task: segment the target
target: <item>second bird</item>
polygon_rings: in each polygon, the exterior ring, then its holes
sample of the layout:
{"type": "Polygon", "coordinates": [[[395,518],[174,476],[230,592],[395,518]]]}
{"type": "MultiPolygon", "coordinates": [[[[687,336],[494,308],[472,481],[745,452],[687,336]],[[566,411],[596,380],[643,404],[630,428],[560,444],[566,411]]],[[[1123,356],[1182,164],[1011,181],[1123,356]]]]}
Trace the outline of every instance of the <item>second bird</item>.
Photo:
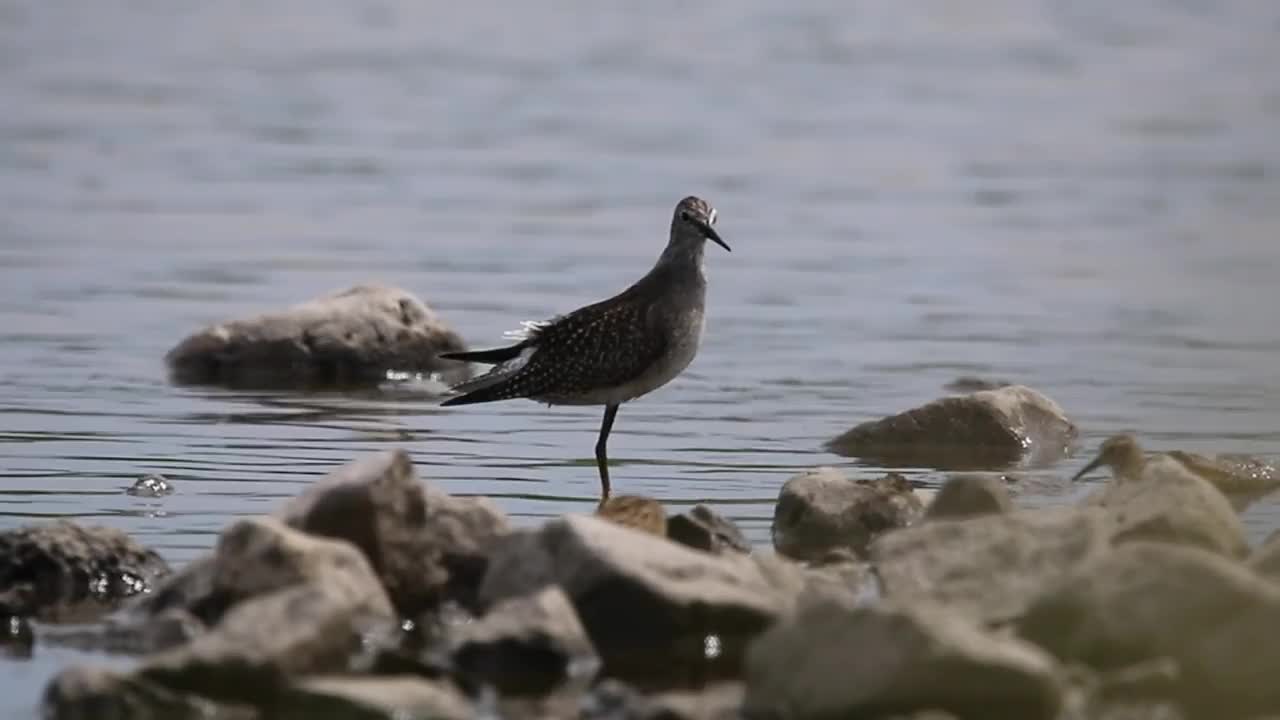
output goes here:
{"type": "Polygon", "coordinates": [[[708,239],[730,250],[713,227],[717,212],[702,199],[690,195],[676,204],[668,244],[651,270],[633,285],[615,296],[545,322],[526,322],[518,343],[498,349],[441,354],[443,358],[495,365],[488,373],[452,388],[458,395],[443,402],[447,406],[525,398],[556,405],[603,405],[605,409],[595,450],[603,501],[611,495],[606,444],[620,405],[659,388],[680,374],[696,355],[703,330],[706,280],[703,268],[703,250],[708,239]]]}

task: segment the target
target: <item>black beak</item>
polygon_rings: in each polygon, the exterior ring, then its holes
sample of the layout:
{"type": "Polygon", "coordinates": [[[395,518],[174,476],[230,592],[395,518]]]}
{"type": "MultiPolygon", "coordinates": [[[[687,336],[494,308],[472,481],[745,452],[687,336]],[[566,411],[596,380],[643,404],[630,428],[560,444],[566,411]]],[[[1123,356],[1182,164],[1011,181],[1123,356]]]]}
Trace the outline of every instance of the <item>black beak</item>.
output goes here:
{"type": "Polygon", "coordinates": [[[1070,479],[1073,482],[1077,481],[1090,472],[1096,469],[1103,464],[1103,461],[1101,455],[1092,461],[1070,479]]]}
{"type": "Polygon", "coordinates": [[[698,227],[705,237],[715,242],[726,250],[731,252],[731,248],[726,244],[712,226],[708,223],[699,219],[692,219],[693,223],[698,227]]]}

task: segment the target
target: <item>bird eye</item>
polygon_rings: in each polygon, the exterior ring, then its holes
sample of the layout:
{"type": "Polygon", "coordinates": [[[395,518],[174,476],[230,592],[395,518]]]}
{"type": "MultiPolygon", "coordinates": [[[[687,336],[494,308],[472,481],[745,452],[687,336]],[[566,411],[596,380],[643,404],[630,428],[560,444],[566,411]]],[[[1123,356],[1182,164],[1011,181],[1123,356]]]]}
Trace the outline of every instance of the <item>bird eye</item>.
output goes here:
{"type": "Polygon", "coordinates": [[[688,211],[681,210],[680,216],[683,221],[691,221],[691,216],[688,211]]]}

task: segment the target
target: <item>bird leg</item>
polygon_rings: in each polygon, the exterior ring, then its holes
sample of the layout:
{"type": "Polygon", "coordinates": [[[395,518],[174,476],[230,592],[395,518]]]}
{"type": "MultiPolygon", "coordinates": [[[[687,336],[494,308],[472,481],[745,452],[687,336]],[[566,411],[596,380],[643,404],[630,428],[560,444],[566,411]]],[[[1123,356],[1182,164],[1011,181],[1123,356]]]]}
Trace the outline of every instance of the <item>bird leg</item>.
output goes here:
{"type": "Polygon", "coordinates": [[[608,499],[610,494],[610,485],[608,469],[608,462],[606,444],[619,408],[618,404],[607,404],[605,410],[597,443],[595,447],[595,454],[601,481],[602,492],[601,503],[608,499]]]}

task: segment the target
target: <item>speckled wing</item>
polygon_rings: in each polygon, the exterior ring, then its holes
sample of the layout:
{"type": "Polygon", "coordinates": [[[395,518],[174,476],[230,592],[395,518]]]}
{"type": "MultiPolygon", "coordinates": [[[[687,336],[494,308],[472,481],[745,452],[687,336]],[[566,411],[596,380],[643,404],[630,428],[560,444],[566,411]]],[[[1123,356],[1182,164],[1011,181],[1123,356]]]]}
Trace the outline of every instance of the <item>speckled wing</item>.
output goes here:
{"type": "Polygon", "coordinates": [[[668,350],[671,334],[662,322],[657,309],[650,303],[613,301],[585,307],[538,329],[530,341],[536,349],[524,371],[539,378],[536,395],[575,396],[608,389],[636,380],[654,367],[668,350]]]}

